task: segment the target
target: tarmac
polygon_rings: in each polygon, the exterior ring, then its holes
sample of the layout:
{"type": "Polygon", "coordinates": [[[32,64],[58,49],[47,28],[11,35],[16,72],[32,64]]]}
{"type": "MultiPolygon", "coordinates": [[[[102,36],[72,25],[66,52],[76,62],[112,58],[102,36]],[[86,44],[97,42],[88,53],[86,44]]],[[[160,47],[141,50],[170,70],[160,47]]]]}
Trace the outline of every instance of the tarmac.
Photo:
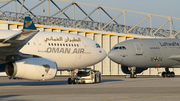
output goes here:
{"type": "Polygon", "coordinates": [[[33,81],[21,79],[10,80],[6,77],[0,77],[0,101],[55,101],[108,101],[179,101],[180,97],[180,77],[177,76],[173,78],[164,78],[157,76],[139,76],[136,78],[125,78],[125,76],[104,76],[102,77],[102,81],[101,83],[91,84],[70,84],[72,85],[67,84],[67,77],[62,76],[58,76],[51,80],[47,81],[33,81]]]}

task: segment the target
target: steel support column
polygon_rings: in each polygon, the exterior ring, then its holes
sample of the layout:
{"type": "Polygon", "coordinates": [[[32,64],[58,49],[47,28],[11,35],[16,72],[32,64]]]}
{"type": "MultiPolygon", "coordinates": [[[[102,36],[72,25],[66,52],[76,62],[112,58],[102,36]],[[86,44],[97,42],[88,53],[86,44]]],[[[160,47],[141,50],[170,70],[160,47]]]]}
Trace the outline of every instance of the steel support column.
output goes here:
{"type": "MultiPolygon", "coordinates": [[[[26,6],[25,6],[18,0],[17,0],[19,3],[20,4],[28,11],[30,9],[26,8],[26,6]]],[[[36,17],[30,10],[29,12],[35,17],[36,17]]]]}
{"type": "Polygon", "coordinates": [[[24,17],[25,17],[27,13],[31,11],[35,8],[40,5],[44,2],[47,0],[45,0],[41,2],[35,6],[24,13],[24,17]]]}
{"type": "Polygon", "coordinates": [[[126,26],[126,11],[123,11],[124,15],[124,33],[126,34],[127,33],[126,26]]]}
{"type": "MultiPolygon", "coordinates": [[[[42,3],[41,4],[44,15],[45,17],[46,15],[46,13],[42,3]]],[[[40,2],[42,1],[40,0],[39,0],[40,2]]]]}
{"type": "MultiPolygon", "coordinates": [[[[87,14],[78,4],[74,3],[83,13],[87,16],[87,14]]],[[[92,21],[95,21],[90,17],[88,18],[92,21]]]]}
{"type": "Polygon", "coordinates": [[[109,22],[101,29],[103,29],[113,21],[122,14],[124,13],[122,12],[120,13],[109,22]]]}
{"type": "Polygon", "coordinates": [[[18,19],[22,10],[22,8],[24,4],[24,1],[26,0],[23,0],[23,1],[20,8],[18,16],[18,19]]]}
{"type": "Polygon", "coordinates": [[[77,24],[76,27],[83,21],[86,19],[98,9],[100,7],[96,7],[93,11],[89,13],[86,17],[77,24]]]}
{"type": "Polygon", "coordinates": [[[149,18],[147,15],[146,17],[134,26],[126,32],[129,33],[129,32],[140,24],[148,18],[149,18]]]}
{"type": "Polygon", "coordinates": [[[73,3],[70,4],[61,10],[51,16],[52,17],[58,14],[58,13],[60,13],[56,18],[57,18],[62,15],[69,8],[73,5],[73,3]],[[61,13],[60,12],[61,12],[61,13]]]}
{"type": "MultiPolygon", "coordinates": [[[[103,10],[101,11],[105,11],[103,12],[112,19],[113,19],[102,7],[99,7],[103,10]]],[[[119,24],[114,20],[112,20],[117,24],[119,24]]]]}
{"type": "Polygon", "coordinates": [[[170,20],[168,18],[157,30],[153,33],[153,37],[165,24],[170,20]]]}
{"type": "MultiPolygon", "coordinates": [[[[63,12],[62,11],[59,7],[59,6],[56,5],[56,3],[54,1],[50,0],[54,5],[54,7],[55,5],[57,9],[58,7],[59,11],[63,12]]],[[[70,19],[64,12],[63,14],[69,19],[70,19]]],[[[51,15],[51,17],[52,17],[52,16],[51,15]]]]}

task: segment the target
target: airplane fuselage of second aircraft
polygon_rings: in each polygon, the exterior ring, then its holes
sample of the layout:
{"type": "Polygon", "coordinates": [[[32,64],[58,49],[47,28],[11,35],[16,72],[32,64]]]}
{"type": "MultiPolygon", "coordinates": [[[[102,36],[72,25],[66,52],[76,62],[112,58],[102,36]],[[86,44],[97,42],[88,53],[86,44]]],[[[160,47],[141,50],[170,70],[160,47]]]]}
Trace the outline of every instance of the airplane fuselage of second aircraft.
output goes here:
{"type": "Polygon", "coordinates": [[[110,59],[117,63],[121,64],[125,66],[132,67],[146,68],[153,67],[178,67],[176,68],[180,67],[180,45],[180,40],[178,39],[133,39],[135,40],[131,40],[125,41],[115,45],[108,55],[110,59]]]}

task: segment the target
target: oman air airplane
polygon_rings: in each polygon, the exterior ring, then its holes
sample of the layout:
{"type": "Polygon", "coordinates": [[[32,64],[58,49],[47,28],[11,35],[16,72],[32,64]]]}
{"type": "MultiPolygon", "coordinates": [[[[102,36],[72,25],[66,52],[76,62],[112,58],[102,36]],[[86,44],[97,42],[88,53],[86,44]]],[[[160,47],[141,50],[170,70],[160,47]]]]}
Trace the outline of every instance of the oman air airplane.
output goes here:
{"type": "Polygon", "coordinates": [[[73,71],[76,69],[82,68],[93,65],[101,61],[106,57],[106,53],[104,49],[99,46],[96,42],[88,38],[81,36],[73,34],[58,32],[60,33],[50,32],[39,32],[34,25],[30,17],[25,17],[23,28],[21,31],[13,30],[0,30],[0,72],[4,72],[4,70],[9,77],[10,78],[22,78],[32,80],[46,80],[54,78],[58,70],[66,70],[71,71],[71,78],[68,78],[68,82],[70,85],[73,81],[73,71]]]}
{"type": "Polygon", "coordinates": [[[165,68],[165,72],[162,72],[162,76],[165,77],[174,77],[175,75],[175,73],[169,71],[169,68],[180,68],[180,40],[178,39],[133,39],[135,40],[130,40],[126,41],[116,44],[108,54],[108,57],[113,61],[117,63],[122,65],[121,67],[123,72],[127,74],[130,74],[131,79],[132,78],[136,77],[136,74],[140,73],[148,68],[158,68],[163,67],[165,68]]]}

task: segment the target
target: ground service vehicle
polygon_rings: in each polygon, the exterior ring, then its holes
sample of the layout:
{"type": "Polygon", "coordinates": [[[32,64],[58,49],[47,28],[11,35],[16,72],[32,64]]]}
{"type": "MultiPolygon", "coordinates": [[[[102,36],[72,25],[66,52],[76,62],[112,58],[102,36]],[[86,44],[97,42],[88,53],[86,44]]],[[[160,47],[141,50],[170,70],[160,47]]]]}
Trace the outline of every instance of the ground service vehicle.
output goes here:
{"type": "Polygon", "coordinates": [[[75,83],[100,83],[102,81],[101,72],[100,72],[96,70],[94,70],[90,68],[81,68],[83,69],[79,69],[77,75],[76,73],[75,83]]]}

